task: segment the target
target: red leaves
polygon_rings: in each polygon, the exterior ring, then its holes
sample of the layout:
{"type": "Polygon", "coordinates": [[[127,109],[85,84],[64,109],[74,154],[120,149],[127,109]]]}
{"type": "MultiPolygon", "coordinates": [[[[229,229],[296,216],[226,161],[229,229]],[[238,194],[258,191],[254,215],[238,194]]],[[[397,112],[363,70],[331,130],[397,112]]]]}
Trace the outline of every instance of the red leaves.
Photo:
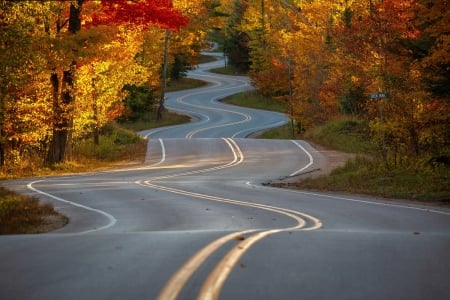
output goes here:
{"type": "Polygon", "coordinates": [[[413,9],[415,0],[386,0],[373,5],[373,20],[377,23],[376,25],[380,31],[387,31],[396,32],[400,36],[406,38],[416,38],[420,33],[418,29],[414,28],[413,21],[414,16],[413,13],[413,9]]]}
{"type": "Polygon", "coordinates": [[[188,19],[173,7],[171,0],[103,0],[101,3],[101,12],[93,14],[93,25],[108,24],[124,24],[147,25],[157,25],[163,28],[174,29],[176,30],[188,24],[188,19]]]}

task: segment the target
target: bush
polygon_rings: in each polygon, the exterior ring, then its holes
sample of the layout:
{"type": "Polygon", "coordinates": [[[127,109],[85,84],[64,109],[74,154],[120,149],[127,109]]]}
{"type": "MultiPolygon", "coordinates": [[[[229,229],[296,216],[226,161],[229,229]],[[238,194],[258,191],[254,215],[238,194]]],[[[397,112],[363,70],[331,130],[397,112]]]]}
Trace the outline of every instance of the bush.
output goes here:
{"type": "Polygon", "coordinates": [[[92,159],[109,162],[118,160],[128,155],[127,150],[131,145],[140,144],[142,141],[140,137],[134,133],[125,129],[109,124],[102,131],[98,145],[95,144],[92,139],[85,139],[78,141],[75,146],[74,153],[77,160],[86,159],[92,159]]]}
{"type": "Polygon", "coordinates": [[[339,191],[355,193],[369,194],[379,196],[393,198],[414,199],[428,201],[437,201],[441,203],[449,203],[450,199],[450,169],[444,166],[436,167],[432,167],[410,161],[388,169],[383,161],[364,157],[359,157],[348,161],[345,166],[335,169],[330,176],[313,179],[306,179],[298,184],[302,188],[339,191]]]}
{"type": "Polygon", "coordinates": [[[126,111],[125,115],[120,118],[120,121],[134,121],[142,118],[147,115],[151,114],[153,107],[156,102],[153,92],[149,87],[145,86],[126,85],[123,89],[129,92],[128,96],[124,100],[126,111]]]}
{"type": "Polygon", "coordinates": [[[45,223],[44,217],[50,215],[59,216],[54,210],[53,207],[47,204],[41,204],[37,199],[18,195],[11,192],[3,188],[0,188],[0,234],[10,234],[33,233],[41,232],[40,226],[45,223]]]}
{"type": "Polygon", "coordinates": [[[322,126],[307,130],[305,134],[305,138],[327,147],[345,152],[365,154],[371,154],[375,152],[372,142],[370,140],[368,122],[364,120],[349,118],[345,117],[328,123],[322,126]]]}

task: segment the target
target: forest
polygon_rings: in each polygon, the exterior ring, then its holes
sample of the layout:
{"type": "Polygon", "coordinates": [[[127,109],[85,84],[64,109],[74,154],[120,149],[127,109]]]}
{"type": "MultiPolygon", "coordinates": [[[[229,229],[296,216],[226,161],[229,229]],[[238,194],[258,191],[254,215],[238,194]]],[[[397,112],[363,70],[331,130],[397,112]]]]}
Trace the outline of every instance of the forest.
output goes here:
{"type": "Polygon", "coordinates": [[[205,44],[213,35],[220,42],[231,66],[249,75],[260,93],[283,103],[298,133],[344,116],[350,116],[367,123],[367,134],[376,146],[379,155],[387,166],[418,161],[448,166],[450,162],[449,47],[449,13],[446,0],[222,0],[134,0],[0,1],[0,169],[32,163],[42,165],[57,164],[71,159],[74,143],[89,138],[98,144],[98,134],[111,122],[132,117],[136,112],[152,112],[163,108],[164,80],[184,75],[186,70],[196,65],[205,44]],[[146,97],[129,97],[143,89],[147,91],[146,97]]]}

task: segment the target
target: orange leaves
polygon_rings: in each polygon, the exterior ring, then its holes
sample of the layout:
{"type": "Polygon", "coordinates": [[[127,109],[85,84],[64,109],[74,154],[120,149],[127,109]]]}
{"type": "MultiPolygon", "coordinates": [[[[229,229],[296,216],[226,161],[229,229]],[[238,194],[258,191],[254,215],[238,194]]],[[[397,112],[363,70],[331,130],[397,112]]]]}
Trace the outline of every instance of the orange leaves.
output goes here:
{"type": "Polygon", "coordinates": [[[416,0],[385,0],[378,3],[374,4],[370,16],[370,20],[377,30],[384,34],[394,33],[401,38],[415,38],[420,34],[419,30],[415,28],[413,20],[414,16],[413,6],[416,0]]]}

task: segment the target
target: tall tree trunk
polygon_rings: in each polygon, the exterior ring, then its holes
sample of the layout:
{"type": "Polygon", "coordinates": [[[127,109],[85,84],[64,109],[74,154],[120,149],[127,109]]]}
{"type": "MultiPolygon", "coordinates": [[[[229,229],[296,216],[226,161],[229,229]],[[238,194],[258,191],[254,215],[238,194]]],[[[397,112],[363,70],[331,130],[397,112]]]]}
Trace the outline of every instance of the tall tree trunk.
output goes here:
{"type": "Polygon", "coordinates": [[[3,128],[3,118],[2,120],[2,124],[0,124],[0,167],[4,166],[5,164],[5,144],[3,140],[4,133],[3,128]]]}
{"type": "MultiPolygon", "coordinates": [[[[51,76],[50,80],[53,88],[53,112],[54,116],[53,131],[53,136],[49,148],[47,156],[47,163],[50,164],[60,163],[69,158],[71,154],[73,118],[71,109],[74,99],[72,92],[74,85],[74,74],[76,67],[76,61],[72,61],[70,68],[63,72],[61,90],[60,88],[58,72],[54,72],[51,76]]],[[[70,7],[69,24],[69,32],[73,34],[77,33],[81,28],[81,11],[83,0],[77,0],[77,2],[72,3],[70,7]]]]}
{"type": "Polygon", "coordinates": [[[77,0],[76,4],[72,3],[70,7],[69,24],[69,29],[68,27],[70,33],[74,34],[81,30],[81,11],[82,5],[84,0],[77,0]]]}
{"type": "Polygon", "coordinates": [[[50,75],[50,80],[52,87],[53,112],[54,117],[53,118],[53,123],[52,138],[47,155],[47,163],[52,164],[61,161],[62,157],[60,145],[60,137],[58,129],[59,127],[59,115],[61,114],[61,110],[59,102],[59,96],[60,92],[59,83],[59,77],[56,70],[50,75]]]}
{"type": "Polygon", "coordinates": [[[167,28],[165,32],[164,47],[163,68],[162,73],[161,94],[159,103],[157,111],[157,116],[156,118],[158,121],[162,119],[162,114],[165,108],[164,104],[165,100],[166,82],[167,78],[168,58],[168,50],[169,44],[170,30],[168,29],[167,28]]]}
{"type": "Polygon", "coordinates": [[[95,145],[99,145],[100,141],[99,140],[100,133],[98,121],[98,108],[96,102],[96,98],[94,98],[93,113],[94,111],[94,126],[93,131],[94,143],[95,145]]]}
{"type": "MultiPolygon", "coordinates": [[[[5,118],[4,111],[5,102],[4,98],[0,98],[0,167],[5,165],[5,147],[4,128],[4,122],[5,118]]],[[[4,94],[3,90],[3,86],[0,95],[0,97],[1,97],[7,93],[5,92],[4,94]]]]}

